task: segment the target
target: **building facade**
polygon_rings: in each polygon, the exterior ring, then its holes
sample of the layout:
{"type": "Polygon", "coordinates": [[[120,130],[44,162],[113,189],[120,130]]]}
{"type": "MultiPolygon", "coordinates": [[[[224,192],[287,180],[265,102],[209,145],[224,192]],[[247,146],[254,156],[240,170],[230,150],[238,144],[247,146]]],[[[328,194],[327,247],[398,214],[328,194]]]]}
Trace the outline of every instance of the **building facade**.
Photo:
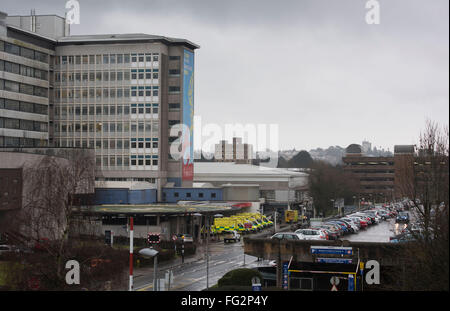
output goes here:
{"type": "Polygon", "coordinates": [[[96,164],[99,169],[98,181],[148,181],[160,190],[168,182],[172,182],[177,186],[191,186],[193,177],[193,151],[194,71],[194,50],[200,47],[186,40],[142,34],[63,36],[68,34],[65,22],[61,23],[61,17],[53,16],[41,17],[41,28],[29,28],[26,17],[8,17],[2,12],[0,36],[0,145],[9,147],[42,146],[90,148],[95,150],[96,164]],[[171,154],[170,145],[176,143],[183,144],[184,154],[171,154]],[[187,130],[171,129],[178,124],[186,125],[187,130]]]}
{"type": "Polygon", "coordinates": [[[405,155],[409,156],[414,155],[414,146],[410,145],[396,145],[394,148],[394,156],[388,157],[373,157],[365,155],[364,148],[356,144],[352,144],[347,147],[345,157],[341,158],[344,164],[344,170],[359,182],[359,194],[360,199],[364,198],[366,200],[381,202],[392,200],[400,195],[398,189],[398,176],[399,171],[398,164],[405,155]]]}
{"type": "Polygon", "coordinates": [[[215,161],[220,162],[235,162],[240,163],[251,164],[253,157],[253,146],[250,144],[242,143],[242,138],[234,137],[232,143],[229,143],[225,140],[220,141],[218,144],[215,144],[215,161]]]}
{"type": "Polygon", "coordinates": [[[52,103],[51,97],[53,68],[52,63],[55,51],[55,42],[48,38],[12,27],[6,27],[6,14],[0,12],[0,147],[45,147],[49,145],[50,139],[49,129],[51,120],[49,107],[52,103]]]}

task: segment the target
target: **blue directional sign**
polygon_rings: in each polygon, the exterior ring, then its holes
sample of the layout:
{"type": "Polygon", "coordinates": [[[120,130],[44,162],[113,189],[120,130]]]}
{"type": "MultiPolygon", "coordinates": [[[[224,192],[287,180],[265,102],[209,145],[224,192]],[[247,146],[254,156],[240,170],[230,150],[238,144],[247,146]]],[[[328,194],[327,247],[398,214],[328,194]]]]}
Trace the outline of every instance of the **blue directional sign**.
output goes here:
{"type": "Polygon", "coordinates": [[[316,262],[321,263],[333,263],[348,264],[352,264],[352,259],[344,258],[316,258],[316,262]]]}
{"type": "Polygon", "coordinates": [[[310,248],[311,250],[311,254],[323,255],[325,254],[344,255],[353,255],[353,251],[352,247],[343,247],[323,246],[311,246],[310,248]]]}
{"type": "Polygon", "coordinates": [[[282,269],[283,274],[282,285],[283,289],[288,289],[288,268],[289,264],[290,263],[286,262],[284,263],[283,264],[283,271],[282,269]]]}

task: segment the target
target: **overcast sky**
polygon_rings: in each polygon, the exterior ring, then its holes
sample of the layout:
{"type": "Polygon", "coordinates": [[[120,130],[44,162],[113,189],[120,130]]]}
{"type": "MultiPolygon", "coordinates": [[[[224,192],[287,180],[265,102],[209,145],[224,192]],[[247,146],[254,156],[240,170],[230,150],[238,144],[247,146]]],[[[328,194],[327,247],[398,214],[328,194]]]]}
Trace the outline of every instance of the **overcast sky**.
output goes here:
{"type": "MultiPolygon", "coordinates": [[[[149,0],[91,1],[81,0],[81,25],[72,25],[72,34],[131,33],[142,33],[185,38],[201,46],[196,52],[195,79],[195,114],[201,116],[203,124],[216,123],[222,126],[227,123],[279,124],[280,148],[309,149],[334,145],[346,146],[366,139],[378,147],[393,150],[394,144],[414,144],[427,118],[448,126],[449,102],[449,33],[448,0],[380,0],[381,16],[380,25],[368,25],[365,21],[367,0],[298,0],[278,1],[256,0],[149,0]]],[[[21,1],[3,2],[0,9],[11,15],[27,15],[33,7],[37,14],[56,14],[64,16],[66,1],[21,1]]]]}

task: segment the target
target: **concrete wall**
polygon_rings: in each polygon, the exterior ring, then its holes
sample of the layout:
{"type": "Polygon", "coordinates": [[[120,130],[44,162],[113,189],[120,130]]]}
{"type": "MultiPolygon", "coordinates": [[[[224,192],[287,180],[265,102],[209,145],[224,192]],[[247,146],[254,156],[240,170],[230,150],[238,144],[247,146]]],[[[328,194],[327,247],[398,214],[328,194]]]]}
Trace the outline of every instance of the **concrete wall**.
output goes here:
{"type": "Polygon", "coordinates": [[[365,261],[373,259],[378,261],[382,265],[396,265],[400,264],[398,260],[398,254],[402,246],[397,243],[358,242],[340,241],[315,241],[311,240],[289,241],[285,240],[281,241],[276,239],[265,238],[258,238],[244,237],[244,253],[250,255],[269,260],[276,260],[280,257],[282,261],[288,261],[292,257],[294,261],[309,262],[313,262],[313,257],[310,251],[310,246],[338,246],[353,247],[354,256],[353,258],[356,263],[358,259],[358,253],[361,260],[365,261]]]}
{"type": "Polygon", "coordinates": [[[223,193],[222,189],[216,188],[163,188],[163,202],[174,203],[178,201],[183,201],[187,200],[188,201],[192,200],[199,201],[223,201],[223,193]],[[215,198],[211,196],[215,193],[215,198]],[[203,197],[199,196],[203,193],[203,197]],[[191,196],[188,197],[189,192],[191,196]],[[178,196],[175,196],[177,192],[178,196]]]}

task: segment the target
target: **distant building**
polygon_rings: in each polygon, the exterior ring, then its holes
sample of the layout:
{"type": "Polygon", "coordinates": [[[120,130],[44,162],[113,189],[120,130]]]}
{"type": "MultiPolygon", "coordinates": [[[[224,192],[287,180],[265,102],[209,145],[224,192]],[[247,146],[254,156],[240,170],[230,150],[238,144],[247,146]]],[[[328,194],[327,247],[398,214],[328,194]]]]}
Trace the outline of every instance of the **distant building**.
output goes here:
{"type": "Polygon", "coordinates": [[[242,138],[234,137],[231,144],[224,140],[220,141],[219,144],[215,144],[215,160],[218,162],[230,162],[243,163],[250,164],[253,158],[253,148],[252,144],[242,143],[242,138]]]}
{"type": "Polygon", "coordinates": [[[372,145],[371,143],[367,141],[363,141],[362,144],[362,149],[364,153],[367,153],[371,151],[371,145],[372,145]]]}
{"type": "Polygon", "coordinates": [[[359,191],[358,196],[367,200],[374,200],[379,202],[400,197],[400,193],[396,184],[398,177],[399,170],[396,164],[400,162],[400,157],[407,155],[414,155],[414,145],[396,145],[394,148],[394,156],[377,157],[371,156],[367,156],[362,146],[356,144],[352,144],[347,147],[345,156],[342,159],[345,165],[344,170],[349,173],[359,181],[359,191]]]}

